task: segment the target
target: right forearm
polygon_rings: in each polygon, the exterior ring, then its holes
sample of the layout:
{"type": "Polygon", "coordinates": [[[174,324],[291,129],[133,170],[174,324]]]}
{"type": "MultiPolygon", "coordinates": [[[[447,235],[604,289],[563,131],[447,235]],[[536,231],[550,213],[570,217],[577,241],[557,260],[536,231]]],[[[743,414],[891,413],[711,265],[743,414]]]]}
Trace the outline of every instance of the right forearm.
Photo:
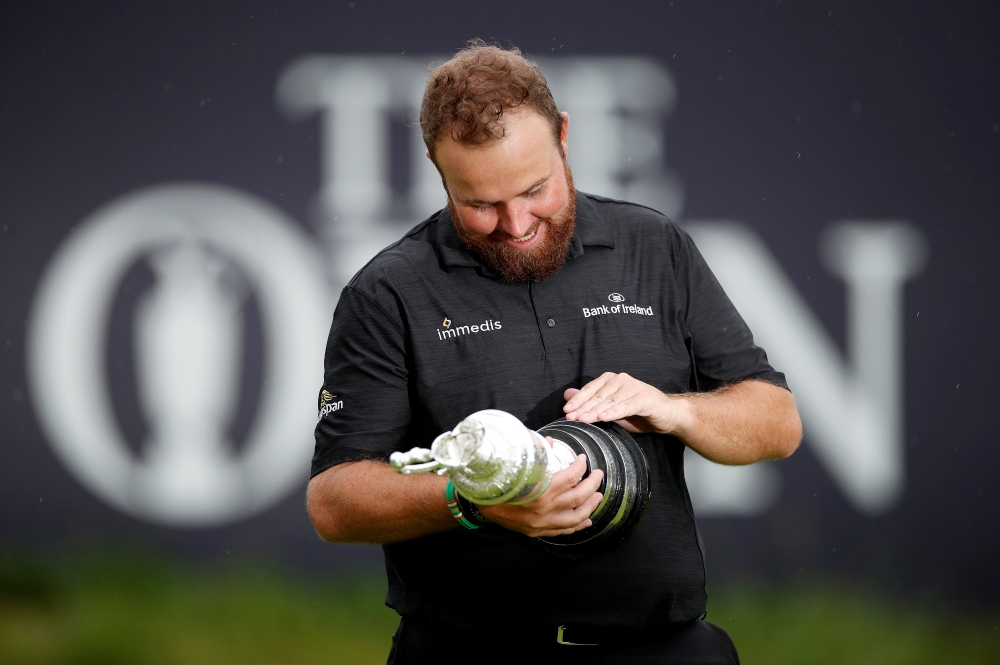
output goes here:
{"type": "MultiPolygon", "coordinates": [[[[307,494],[308,511],[317,532],[324,540],[340,542],[387,543],[411,539],[456,528],[458,524],[449,511],[445,498],[447,479],[430,473],[421,475],[399,475],[383,462],[360,461],[337,465],[315,476],[309,483],[307,494]]],[[[603,497],[597,490],[604,475],[599,469],[581,481],[586,469],[586,458],[580,454],[572,465],[554,475],[548,489],[536,500],[524,505],[503,504],[479,507],[485,518],[503,527],[532,537],[570,534],[590,526],[589,517],[603,497]]]]}
{"type": "Polygon", "coordinates": [[[455,528],[458,524],[451,515],[445,501],[445,487],[447,479],[433,474],[406,476],[397,474],[386,464],[375,461],[361,461],[335,466],[314,477],[308,485],[307,504],[310,517],[319,535],[326,540],[342,542],[388,543],[410,539],[455,528]]]}

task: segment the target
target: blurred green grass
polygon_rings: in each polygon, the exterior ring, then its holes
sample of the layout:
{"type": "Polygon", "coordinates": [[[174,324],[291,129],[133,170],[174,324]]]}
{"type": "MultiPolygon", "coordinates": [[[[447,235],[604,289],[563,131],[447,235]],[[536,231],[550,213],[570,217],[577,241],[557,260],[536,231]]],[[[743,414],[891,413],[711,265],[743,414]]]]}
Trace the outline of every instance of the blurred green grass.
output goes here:
{"type": "MultiPolygon", "coordinates": [[[[0,557],[0,663],[15,665],[215,665],[384,663],[398,618],[383,603],[385,581],[371,572],[322,581],[252,566],[224,571],[194,570],[138,558],[90,558],[69,563],[0,557]]],[[[747,589],[712,594],[708,619],[729,630],[746,664],[905,663],[1000,663],[1000,615],[983,613],[958,615],[892,602],[865,591],[817,585],[809,588],[747,589]]]]}
{"type": "Polygon", "coordinates": [[[809,665],[844,664],[858,665],[963,664],[1000,664],[1000,612],[960,612],[940,604],[936,608],[890,600],[863,589],[828,584],[782,589],[748,589],[710,594],[708,620],[725,628],[733,639],[745,664],[759,663],[809,665]]]}

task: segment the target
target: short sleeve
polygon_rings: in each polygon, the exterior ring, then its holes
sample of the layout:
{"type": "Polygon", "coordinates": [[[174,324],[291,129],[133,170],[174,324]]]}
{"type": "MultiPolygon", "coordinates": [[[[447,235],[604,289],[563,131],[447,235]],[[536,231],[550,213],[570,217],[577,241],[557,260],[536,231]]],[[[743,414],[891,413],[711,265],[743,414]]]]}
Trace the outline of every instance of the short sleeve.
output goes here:
{"type": "Polygon", "coordinates": [[[319,395],[319,418],[315,431],[316,444],[311,471],[312,476],[340,463],[365,459],[385,459],[400,446],[409,428],[411,416],[408,389],[408,373],[405,360],[405,339],[399,326],[383,308],[349,285],[343,290],[334,315],[325,356],[324,383],[319,395]]]}
{"type": "Polygon", "coordinates": [[[769,363],[764,349],[755,344],[752,333],[728,297],[689,235],[680,229],[680,245],[675,264],[675,277],[683,286],[687,296],[684,324],[694,368],[695,390],[710,391],[730,383],[749,379],[766,381],[788,389],[784,374],[773,369],[769,363]]]}

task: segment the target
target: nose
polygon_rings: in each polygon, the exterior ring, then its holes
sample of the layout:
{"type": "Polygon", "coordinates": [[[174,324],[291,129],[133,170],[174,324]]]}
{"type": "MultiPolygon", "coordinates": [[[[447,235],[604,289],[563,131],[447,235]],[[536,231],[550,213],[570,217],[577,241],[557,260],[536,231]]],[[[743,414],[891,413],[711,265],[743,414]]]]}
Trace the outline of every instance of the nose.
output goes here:
{"type": "Polygon", "coordinates": [[[534,226],[537,221],[536,217],[530,212],[527,202],[521,201],[511,201],[498,206],[499,223],[502,230],[514,238],[520,238],[527,234],[534,226]]]}

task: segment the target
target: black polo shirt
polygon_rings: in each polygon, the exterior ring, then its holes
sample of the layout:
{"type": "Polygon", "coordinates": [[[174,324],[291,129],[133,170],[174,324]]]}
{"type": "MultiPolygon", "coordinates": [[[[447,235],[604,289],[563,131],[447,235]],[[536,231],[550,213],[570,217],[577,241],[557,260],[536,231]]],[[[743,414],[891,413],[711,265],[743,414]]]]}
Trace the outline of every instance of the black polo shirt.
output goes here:
{"type": "MultiPolygon", "coordinates": [[[[424,446],[475,411],[489,408],[509,411],[533,430],[563,416],[563,390],[581,386],[605,372],[625,372],[668,393],[711,390],[739,379],[759,379],[786,386],[782,373],[775,372],[687,234],[664,215],[641,206],[578,193],[576,229],[565,265],[555,276],[540,282],[508,283],[480,264],[457,238],[448,210],[441,210],[375,257],[344,289],[336,309],[326,353],[312,475],[339,463],[364,459],[386,460],[391,452],[424,446]]],[[[652,493],[645,519],[622,546],[589,560],[569,561],[536,549],[531,539],[492,524],[475,531],[460,529],[384,546],[389,585],[387,604],[403,615],[417,614],[462,626],[513,619],[558,625],[574,623],[647,627],[690,620],[702,615],[706,604],[704,559],[683,472],[684,445],[672,436],[649,434],[635,436],[650,462],[652,493]]]]}

